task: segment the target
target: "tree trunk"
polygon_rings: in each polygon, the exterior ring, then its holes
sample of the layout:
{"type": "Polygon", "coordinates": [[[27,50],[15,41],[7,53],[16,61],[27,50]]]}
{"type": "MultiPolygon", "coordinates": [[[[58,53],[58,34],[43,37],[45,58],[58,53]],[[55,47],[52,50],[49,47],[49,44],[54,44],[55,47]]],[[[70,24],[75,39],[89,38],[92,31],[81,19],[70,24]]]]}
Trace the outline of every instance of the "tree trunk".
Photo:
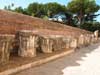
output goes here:
{"type": "Polygon", "coordinates": [[[84,14],[82,10],[79,12],[78,18],[79,22],[79,28],[81,24],[82,26],[83,22],[84,14]]]}

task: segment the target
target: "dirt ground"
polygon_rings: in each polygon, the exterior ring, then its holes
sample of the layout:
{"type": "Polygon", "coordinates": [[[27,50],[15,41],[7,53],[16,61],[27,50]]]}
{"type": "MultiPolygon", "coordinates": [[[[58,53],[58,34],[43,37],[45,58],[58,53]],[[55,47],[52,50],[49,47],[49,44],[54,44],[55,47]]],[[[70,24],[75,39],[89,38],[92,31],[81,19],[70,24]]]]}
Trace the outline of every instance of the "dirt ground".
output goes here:
{"type": "MultiPolygon", "coordinates": [[[[12,55],[10,57],[9,63],[8,61],[6,64],[0,64],[0,72],[10,69],[18,67],[22,65],[26,64],[37,61],[41,59],[44,59],[52,56],[57,54],[58,56],[58,54],[66,51],[68,50],[58,50],[60,51],[56,51],[52,53],[47,54],[49,53],[46,54],[42,53],[40,53],[38,52],[36,57],[33,58],[29,57],[31,58],[25,57],[23,58],[16,55],[14,55],[16,56],[12,55]]],[[[69,50],[70,50],[70,49],[69,48],[69,50]]]]}
{"type": "Polygon", "coordinates": [[[100,43],[98,43],[93,45],[92,45],[85,48],[80,49],[76,50],[76,52],[69,55],[70,56],[65,56],[61,58],[51,62],[41,65],[37,67],[31,68],[18,73],[12,75],[100,75],[100,43]]]}

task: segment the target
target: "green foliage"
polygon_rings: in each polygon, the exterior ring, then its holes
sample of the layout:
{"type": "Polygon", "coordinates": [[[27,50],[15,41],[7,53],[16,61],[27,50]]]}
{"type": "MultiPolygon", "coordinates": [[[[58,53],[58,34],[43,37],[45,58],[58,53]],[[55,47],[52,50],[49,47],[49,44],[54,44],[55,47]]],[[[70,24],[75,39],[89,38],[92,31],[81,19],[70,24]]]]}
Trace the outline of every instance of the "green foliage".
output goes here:
{"type": "Polygon", "coordinates": [[[4,9],[6,10],[10,10],[11,12],[11,6],[9,5],[7,6],[5,6],[4,9]]]}
{"type": "Polygon", "coordinates": [[[31,16],[34,12],[35,15],[39,10],[39,4],[37,3],[31,3],[27,8],[27,10],[31,16]]]}
{"type": "Polygon", "coordinates": [[[67,20],[68,24],[67,22],[68,25],[77,26],[77,25],[79,22],[81,26],[82,24],[82,28],[86,28],[86,29],[90,27],[89,31],[90,30],[93,28],[90,28],[94,26],[93,25],[85,23],[87,21],[87,20],[92,22],[94,17],[91,17],[91,13],[92,14],[96,15],[94,13],[98,11],[100,8],[100,6],[96,4],[95,0],[70,0],[72,1],[68,3],[67,7],[63,5],[56,3],[57,2],[43,4],[41,3],[34,2],[34,3],[29,4],[27,8],[17,7],[13,10],[12,9],[13,6],[14,8],[14,4],[13,3],[10,5],[4,7],[5,10],[8,10],[20,13],[28,15],[37,17],[45,19],[48,19],[48,17],[51,17],[56,14],[60,12],[68,12],[69,14],[68,16],[67,14],[68,22],[67,20]],[[76,14],[76,18],[73,18],[73,14],[76,14]],[[86,21],[85,20],[86,18],[86,21]],[[86,26],[83,26],[84,25],[86,26]]]}
{"type": "Polygon", "coordinates": [[[98,22],[93,22],[95,23],[89,22],[87,22],[82,25],[81,26],[82,29],[88,30],[94,32],[95,30],[99,30],[100,32],[100,23],[98,22]]]}
{"type": "Polygon", "coordinates": [[[66,7],[55,2],[56,3],[49,3],[45,4],[46,8],[46,12],[48,13],[49,12],[51,16],[60,12],[66,12],[66,7]]]}
{"type": "Polygon", "coordinates": [[[45,15],[50,16],[55,14],[59,12],[63,12],[64,11],[65,12],[66,11],[66,7],[57,3],[52,3],[42,4],[37,3],[33,3],[29,4],[29,5],[27,9],[27,10],[31,16],[33,12],[35,16],[40,17],[42,16],[40,15],[45,15]]]}
{"type": "Polygon", "coordinates": [[[10,5],[4,7],[5,10],[8,10],[20,13],[28,15],[42,18],[44,16],[48,16],[49,17],[56,14],[60,12],[66,12],[66,7],[63,5],[61,5],[55,2],[53,3],[48,3],[44,4],[35,2],[30,4],[29,3],[28,7],[23,9],[22,7],[16,7],[13,11],[12,7],[15,5],[13,3],[10,5]]]}
{"type": "Polygon", "coordinates": [[[100,6],[96,4],[95,0],[87,0],[87,1],[84,7],[86,9],[84,10],[86,14],[90,13],[94,13],[98,11],[100,8],[100,6]]]}
{"type": "Polygon", "coordinates": [[[12,10],[11,8],[15,6],[14,5],[13,2],[12,4],[4,7],[5,10],[13,11],[12,10]]]}
{"type": "Polygon", "coordinates": [[[33,14],[32,12],[32,16],[35,16],[34,12],[33,14]]]}
{"type": "Polygon", "coordinates": [[[43,16],[44,21],[45,20],[48,20],[48,16],[43,16]]]}
{"type": "Polygon", "coordinates": [[[8,9],[6,5],[4,8],[6,11],[8,9]]]}
{"type": "Polygon", "coordinates": [[[72,12],[77,14],[78,12],[82,11],[84,14],[93,13],[97,12],[100,8],[100,6],[96,4],[95,0],[72,0],[72,1],[68,3],[67,8],[68,10],[72,12]]]}
{"type": "Polygon", "coordinates": [[[14,11],[19,13],[23,13],[24,11],[25,10],[21,7],[18,7],[17,9],[16,7],[14,11]]]}
{"type": "Polygon", "coordinates": [[[84,23],[84,20],[83,22],[84,18],[85,15],[97,12],[100,8],[100,6],[96,4],[95,0],[72,0],[72,1],[68,3],[67,8],[68,10],[74,14],[76,14],[79,20],[80,24],[84,23]]]}

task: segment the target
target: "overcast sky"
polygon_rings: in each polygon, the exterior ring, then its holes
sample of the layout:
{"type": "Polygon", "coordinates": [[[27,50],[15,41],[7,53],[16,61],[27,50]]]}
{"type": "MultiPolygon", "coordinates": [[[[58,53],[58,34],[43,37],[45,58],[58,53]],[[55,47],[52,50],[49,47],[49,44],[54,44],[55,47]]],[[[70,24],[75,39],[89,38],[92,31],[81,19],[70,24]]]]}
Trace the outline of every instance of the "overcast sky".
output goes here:
{"type": "MultiPolygon", "coordinates": [[[[9,5],[13,3],[14,3],[15,7],[22,6],[24,8],[26,8],[29,4],[33,2],[44,3],[52,2],[56,2],[63,5],[68,5],[66,4],[72,0],[0,0],[0,9],[1,9],[5,8],[3,7],[9,5]]],[[[100,0],[96,0],[96,3],[100,5],[100,0]]],[[[98,16],[97,19],[100,23],[100,16],[98,16]]],[[[100,9],[99,11],[96,13],[100,13],[100,9]]]]}

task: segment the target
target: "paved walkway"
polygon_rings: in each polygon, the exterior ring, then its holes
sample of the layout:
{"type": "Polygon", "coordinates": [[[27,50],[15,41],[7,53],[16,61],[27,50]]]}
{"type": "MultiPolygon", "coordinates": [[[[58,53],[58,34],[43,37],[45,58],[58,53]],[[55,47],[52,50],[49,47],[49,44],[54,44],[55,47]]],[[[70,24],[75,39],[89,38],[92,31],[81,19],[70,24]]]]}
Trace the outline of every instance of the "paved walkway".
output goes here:
{"type": "Polygon", "coordinates": [[[83,48],[79,50],[76,51],[76,52],[69,55],[66,55],[66,56],[51,62],[41,65],[37,67],[31,68],[24,71],[20,72],[16,74],[13,75],[100,75],[100,43],[97,44],[93,45],[92,45],[85,48],[83,48]]]}

